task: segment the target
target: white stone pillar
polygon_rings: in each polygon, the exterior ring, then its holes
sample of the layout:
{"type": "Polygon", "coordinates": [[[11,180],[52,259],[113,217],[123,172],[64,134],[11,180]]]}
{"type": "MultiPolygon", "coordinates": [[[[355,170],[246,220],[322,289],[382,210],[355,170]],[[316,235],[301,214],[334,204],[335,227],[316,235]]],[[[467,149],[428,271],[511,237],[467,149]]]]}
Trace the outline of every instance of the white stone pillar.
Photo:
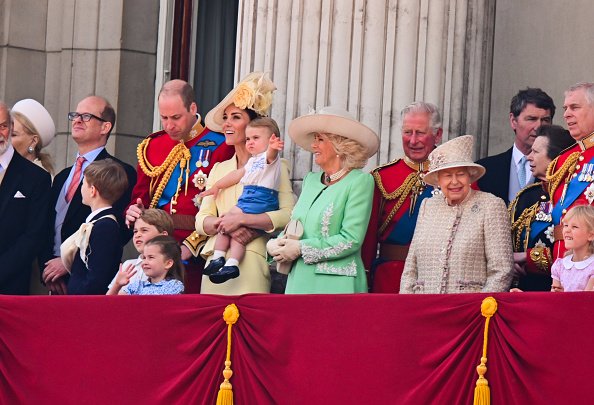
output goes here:
{"type": "MultiPolygon", "coordinates": [[[[487,138],[495,0],[295,0],[291,2],[271,0],[241,0],[237,44],[236,80],[252,70],[268,70],[278,88],[274,101],[272,115],[283,129],[295,117],[329,104],[345,107],[359,119],[381,135],[380,153],[368,163],[369,168],[402,156],[400,132],[400,110],[411,101],[424,100],[437,104],[443,112],[445,139],[465,133],[477,135],[477,152],[481,146],[480,137],[487,138]]],[[[311,155],[293,146],[289,140],[286,144],[285,156],[293,162],[293,178],[298,181],[312,168],[311,155]]]]}

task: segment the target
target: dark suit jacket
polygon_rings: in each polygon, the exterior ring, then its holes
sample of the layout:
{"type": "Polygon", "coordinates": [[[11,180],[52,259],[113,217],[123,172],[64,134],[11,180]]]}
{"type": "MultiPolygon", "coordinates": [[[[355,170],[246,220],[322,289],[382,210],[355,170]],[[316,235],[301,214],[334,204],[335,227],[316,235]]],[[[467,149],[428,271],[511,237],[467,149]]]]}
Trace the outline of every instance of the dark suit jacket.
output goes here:
{"type": "Polygon", "coordinates": [[[105,217],[111,214],[115,216],[116,212],[112,209],[108,209],[97,214],[91,221],[97,220],[94,224],[90,235],[89,244],[86,252],[87,258],[87,264],[84,263],[80,256],[79,252],[75,255],[67,288],[69,295],[92,294],[105,294],[109,284],[118,270],[123,251],[120,239],[120,227],[118,223],[110,218],[105,217]]]}
{"type": "Polygon", "coordinates": [[[512,158],[513,147],[508,150],[500,154],[484,158],[475,162],[485,167],[486,171],[485,175],[476,182],[480,190],[491,193],[505,201],[508,206],[510,202],[508,198],[509,190],[510,167],[512,158]]]}
{"type": "Polygon", "coordinates": [[[51,177],[47,172],[38,166],[22,157],[15,150],[14,155],[9,164],[0,188],[0,294],[28,294],[32,264],[33,260],[39,252],[47,230],[47,218],[44,214],[48,208],[51,177]]]}
{"type": "MultiPolygon", "coordinates": [[[[61,190],[69,175],[72,165],[59,172],[54,179],[51,189],[50,203],[48,217],[50,228],[45,243],[43,253],[40,258],[41,270],[43,271],[43,264],[54,257],[53,250],[55,232],[56,204],[61,190]]],[[[132,190],[136,182],[136,172],[134,168],[112,156],[104,149],[97,156],[96,160],[111,158],[122,164],[126,172],[128,179],[128,188],[113,207],[116,213],[115,215],[121,226],[121,238],[122,244],[126,244],[131,237],[131,233],[125,225],[125,208],[129,205],[131,197],[132,190]]],[[[82,181],[71,201],[64,220],[61,231],[61,240],[63,241],[79,229],[80,225],[85,222],[86,218],[91,212],[90,208],[82,203],[82,197],[81,193],[82,181]]]]}

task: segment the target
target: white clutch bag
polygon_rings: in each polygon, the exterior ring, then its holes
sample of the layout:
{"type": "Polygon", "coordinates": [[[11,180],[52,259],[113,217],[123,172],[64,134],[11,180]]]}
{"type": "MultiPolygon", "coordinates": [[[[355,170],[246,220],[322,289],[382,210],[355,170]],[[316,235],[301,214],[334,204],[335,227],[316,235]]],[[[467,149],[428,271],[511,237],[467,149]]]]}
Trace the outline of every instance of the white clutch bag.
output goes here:
{"type": "MultiPolygon", "coordinates": [[[[303,227],[302,223],[298,220],[291,220],[286,226],[284,230],[284,238],[298,240],[303,236],[303,227]]],[[[282,263],[277,263],[277,272],[283,274],[287,275],[291,270],[292,262],[284,262],[282,263]]]]}

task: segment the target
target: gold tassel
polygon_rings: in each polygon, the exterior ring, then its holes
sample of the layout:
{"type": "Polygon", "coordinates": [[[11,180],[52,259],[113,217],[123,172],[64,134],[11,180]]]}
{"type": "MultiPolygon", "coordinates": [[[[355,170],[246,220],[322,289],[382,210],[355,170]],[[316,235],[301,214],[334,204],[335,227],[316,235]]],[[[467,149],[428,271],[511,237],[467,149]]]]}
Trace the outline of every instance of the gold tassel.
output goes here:
{"type": "Polygon", "coordinates": [[[481,313],[486,318],[483,339],[483,350],[480,362],[476,369],[479,377],[476,383],[474,394],[474,405],[490,405],[490,390],[487,379],[484,376],[487,371],[486,363],[487,359],[488,330],[490,318],[494,315],[497,310],[497,301],[492,297],[486,297],[481,304],[481,313]]]}
{"type": "Polygon", "coordinates": [[[231,339],[232,327],[237,321],[239,317],[239,311],[235,304],[230,304],[224,309],[223,318],[228,325],[227,332],[227,348],[225,366],[223,371],[224,381],[221,383],[219,392],[218,392],[216,404],[219,405],[233,405],[233,396],[232,385],[229,381],[233,373],[230,367],[231,363],[230,359],[231,353],[231,339]]]}

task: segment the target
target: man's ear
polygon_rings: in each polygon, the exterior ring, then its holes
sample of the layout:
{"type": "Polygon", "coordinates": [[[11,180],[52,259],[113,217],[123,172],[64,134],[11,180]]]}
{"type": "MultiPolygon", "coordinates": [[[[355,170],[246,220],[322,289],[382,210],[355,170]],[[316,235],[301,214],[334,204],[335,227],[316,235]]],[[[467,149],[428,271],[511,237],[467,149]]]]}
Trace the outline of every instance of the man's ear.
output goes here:
{"type": "Polygon", "coordinates": [[[103,122],[101,128],[101,133],[105,135],[109,134],[109,132],[112,128],[112,126],[111,122],[103,122]]]}
{"type": "Polygon", "coordinates": [[[441,128],[439,128],[436,133],[434,137],[435,143],[435,145],[439,145],[441,142],[443,133],[443,129],[441,128]]]}
{"type": "Polygon", "coordinates": [[[509,116],[510,120],[510,124],[511,128],[515,131],[517,128],[517,118],[512,114],[514,113],[510,113],[509,116]]]}

